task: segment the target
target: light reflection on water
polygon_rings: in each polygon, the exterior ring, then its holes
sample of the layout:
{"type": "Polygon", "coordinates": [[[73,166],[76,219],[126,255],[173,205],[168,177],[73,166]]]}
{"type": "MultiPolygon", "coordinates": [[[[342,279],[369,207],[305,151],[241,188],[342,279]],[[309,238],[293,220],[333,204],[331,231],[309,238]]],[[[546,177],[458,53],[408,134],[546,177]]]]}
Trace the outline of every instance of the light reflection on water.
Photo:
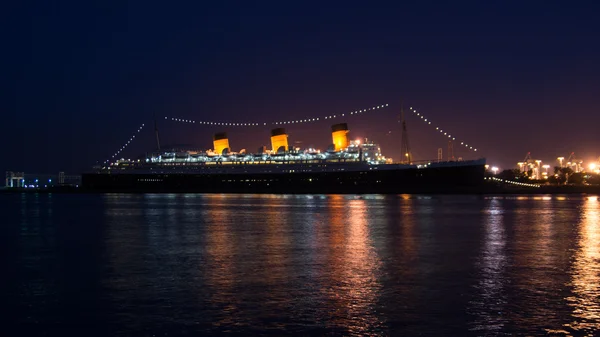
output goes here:
{"type": "Polygon", "coordinates": [[[477,289],[478,295],[470,304],[470,310],[475,317],[471,330],[475,331],[484,335],[496,335],[503,330],[507,320],[503,317],[506,308],[507,299],[504,293],[507,281],[506,272],[507,259],[506,252],[506,237],[504,219],[504,210],[500,200],[490,200],[489,205],[484,211],[485,216],[483,225],[485,229],[480,260],[476,262],[480,270],[480,281],[473,286],[477,289]]]}
{"type": "Polygon", "coordinates": [[[600,328],[600,203],[596,197],[560,196],[412,196],[161,194],[133,195],[109,194],[84,196],[56,195],[0,196],[4,224],[0,226],[1,268],[6,276],[0,282],[5,308],[6,329],[26,327],[22,335],[208,335],[212,334],[335,335],[598,335],[600,328]]]}
{"type": "MultiPolygon", "coordinates": [[[[380,285],[377,279],[377,271],[380,262],[369,237],[369,224],[367,216],[367,205],[365,200],[352,200],[342,205],[344,208],[333,208],[337,211],[332,212],[330,221],[336,234],[331,252],[332,256],[330,285],[325,288],[330,299],[334,304],[333,311],[330,315],[333,324],[346,327],[349,334],[361,336],[378,334],[381,326],[380,318],[376,313],[376,303],[379,295],[380,285]]],[[[333,198],[332,203],[339,203],[339,199],[333,198]]]]}
{"type": "Polygon", "coordinates": [[[229,212],[224,211],[217,207],[221,197],[217,195],[206,198],[207,207],[205,224],[206,228],[206,235],[205,250],[206,258],[203,266],[197,267],[204,270],[205,284],[208,289],[208,293],[210,297],[209,303],[222,314],[215,317],[212,323],[218,327],[245,323],[234,320],[239,309],[238,299],[235,293],[236,280],[234,270],[236,242],[233,237],[232,224],[229,212]]]}
{"type": "MultiPolygon", "coordinates": [[[[512,308],[508,316],[519,325],[534,327],[540,324],[548,326],[555,326],[560,325],[561,321],[555,314],[560,302],[554,303],[553,296],[563,287],[564,267],[556,261],[559,254],[560,240],[554,233],[554,222],[557,217],[563,217],[563,210],[555,205],[552,199],[537,197],[518,203],[512,213],[514,220],[513,231],[514,235],[509,242],[513,255],[509,271],[511,285],[514,289],[514,295],[510,296],[509,303],[512,308]],[[547,305],[538,305],[546,301],[547,305]]],[[[538,331],[532,329],[531,333],[542,333],[538,331]]]]}
{"type": "Polygon", "coordinates": [[[577,225],[579,232],[578,239],[578,248],[573,258],[571,273],[571,280],[568,285],[572,287],[573,295],[566,298],[569,305],[572,309],[572,321],[564,326],[569,330],[574,331],[576,335],[596,336],[600,330],[600,204],[596,198],[590,198],[583,202],[581,209],[582,217],[581,222],[577,225]]]}

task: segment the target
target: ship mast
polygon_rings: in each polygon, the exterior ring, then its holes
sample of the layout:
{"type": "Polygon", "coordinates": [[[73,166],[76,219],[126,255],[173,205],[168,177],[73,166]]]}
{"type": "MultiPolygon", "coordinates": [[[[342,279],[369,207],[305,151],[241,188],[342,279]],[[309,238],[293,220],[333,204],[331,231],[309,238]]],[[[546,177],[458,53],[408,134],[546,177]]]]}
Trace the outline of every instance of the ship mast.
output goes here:
{"type": "Polygon", "coordinates": [[[154,126],[156,138],[157,146],[157,150],[160,151],[160,144],[159,131],[157,126],[157,122],[155,113],[153,114],[154,120],[154,126]]]}
{"type": "Polygon", "coordinates": [[[404,164],[410,164],[412,161],[412,154],[411,154],[406,123],[403,107],[402,102],[401,105],[401,121],[402,125],[401,148],[401,155],[402,157],[400,162],[404,164]]]}

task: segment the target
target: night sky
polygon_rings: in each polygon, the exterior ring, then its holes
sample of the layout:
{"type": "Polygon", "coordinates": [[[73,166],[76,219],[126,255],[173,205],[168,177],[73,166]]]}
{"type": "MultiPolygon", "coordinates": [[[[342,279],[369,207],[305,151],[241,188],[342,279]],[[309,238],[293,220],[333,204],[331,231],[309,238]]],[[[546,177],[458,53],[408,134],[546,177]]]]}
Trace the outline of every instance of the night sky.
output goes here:
{"type": "MultiPolygon", "coordinates": [[[[147,125],[123,155],[130,158],[154,149],[152,115],[158,116],[162,144],[187,144],[209,149],[215,132],[228,131],[233,150],[245,148],[251,151],[269,143],[270,126],[249,128],[214,127],[166,122],[164,116],[201,120],[266,122],[338,114],[387,103],[389,108],[341,120],[348,123],[352,137],[366,137],[380,143],[384,154],[398,158],[400,140],[399,103],[416,108],[432,121],[480,149],[475,155],[456,146],[456,156],[467,158],[485,156],[489,163],[506,168],[523,159],[527,152],[545,161],[574,152],[584,161],[600,156],[600,5],[590,2],[564,2],[560,5],[545,1],[416,2],[378,6],[365,1],[358,3],[263,2],[191,1],[186,5],[163,1],[100,1],[15,1],[3,5],[0,23],[2,38],[0,93],[2,117],[0,171],[17,170],[31,173],[80,172],[112,156],[143,122],[147,125]]],[[[412,115],[407,116],[411,144],[415,159],[434,159],[440,146],[446,155],[447,140],[412,115]]],[[[292,143],[325,148],[331,142],[329,121],[286,127],[292,143]]]]}

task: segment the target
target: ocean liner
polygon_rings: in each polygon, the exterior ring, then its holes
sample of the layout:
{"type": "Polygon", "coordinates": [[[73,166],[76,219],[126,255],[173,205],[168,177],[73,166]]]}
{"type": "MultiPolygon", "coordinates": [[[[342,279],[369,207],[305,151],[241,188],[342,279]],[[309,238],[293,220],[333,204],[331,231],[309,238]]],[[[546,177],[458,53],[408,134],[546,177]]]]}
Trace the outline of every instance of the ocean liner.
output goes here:
{"type": "Polygon", "coordinates": [[[332,143],[325,152],[312,148],[302,149],[289,146],[287,133],[282,127],[271,130],[271,150],[262,147],[255,153],[231,152],[227,135],[224,131],[213,135],[213,149],[207,151],[175,150],[157,151],[139,159],[120,159],[97,168],[92,172],[82,175],[82,184],[84,189],[96,191],[117,192],[187,192],[210,193],[381,193],[392,194],[411,193],[475,193],[484,183],[485,159],[448,161],[412,161],[408,152],[403,148],[404,160],[396,163],[382,154],[379,146],[373,142],[349,140],[347,123],[332,125],[332,143]]]}

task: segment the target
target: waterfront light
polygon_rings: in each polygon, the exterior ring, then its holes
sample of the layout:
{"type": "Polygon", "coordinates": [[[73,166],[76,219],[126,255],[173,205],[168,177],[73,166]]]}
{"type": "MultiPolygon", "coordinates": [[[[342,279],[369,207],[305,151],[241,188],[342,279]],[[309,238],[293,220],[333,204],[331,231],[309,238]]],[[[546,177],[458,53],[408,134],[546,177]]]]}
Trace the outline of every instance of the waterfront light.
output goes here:
{"type": "Polygon", "coordinates": [[[494,175],[496,175],[499,169],[497,168],[499,167],[492,167],[491,170],[493,171],[494,175]]]}

